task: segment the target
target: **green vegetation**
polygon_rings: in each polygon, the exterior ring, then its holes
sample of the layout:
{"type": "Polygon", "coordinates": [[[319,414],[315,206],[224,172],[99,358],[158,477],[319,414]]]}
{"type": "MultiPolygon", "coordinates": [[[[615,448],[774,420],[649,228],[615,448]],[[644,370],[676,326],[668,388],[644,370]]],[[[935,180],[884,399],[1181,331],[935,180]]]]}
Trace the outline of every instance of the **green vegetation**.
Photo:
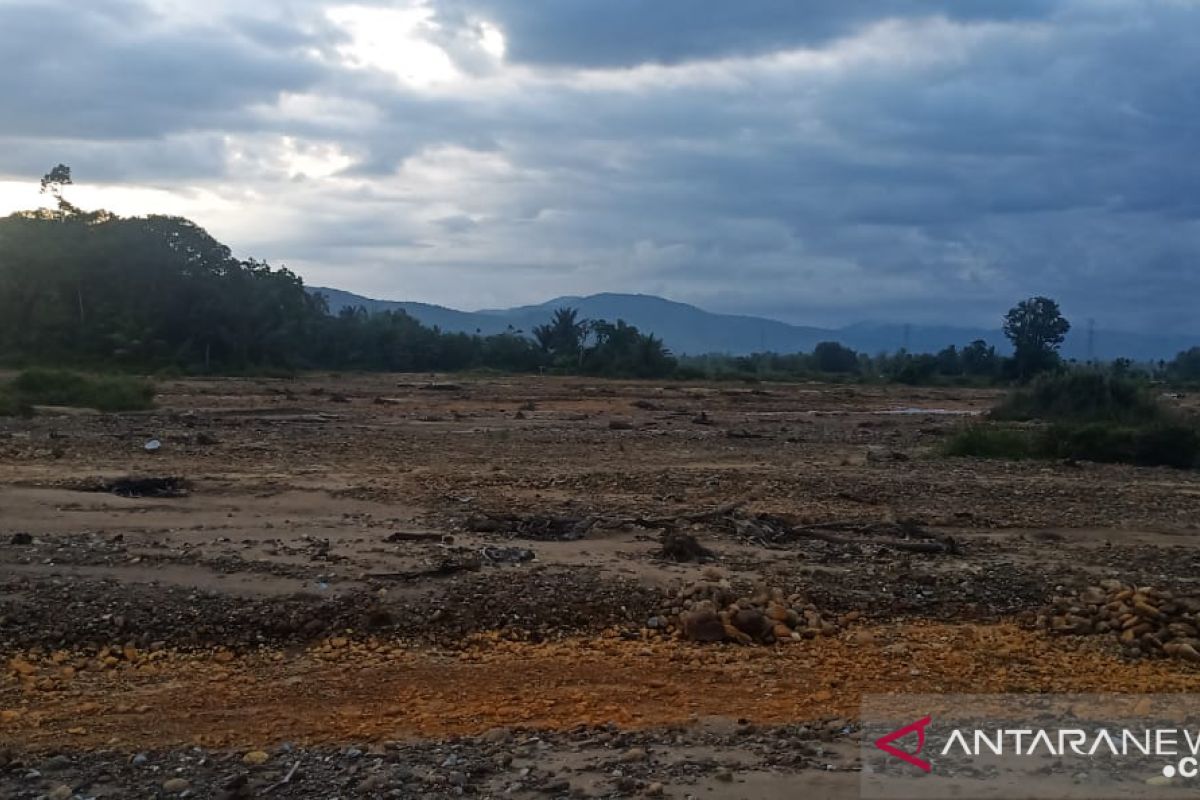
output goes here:
{"type": "MultiPolygon", "coordinates": [[[[1036,376],[1065,370],[1057,351],[1070,327],[1053,300],[1040,296],[1020,302],[1005,316],[1004,331],[1014,345],[1014,356],[1006,357],[982,339],[932,354],[898,353],[867,355],[835,342],[821,342],[809,353],[674,357],[661,340],[621,321],[579,319],[577,309],[559,308],[545,325],[488,336],[443,332],[400,312],[369,313],[361,307],[330,315],[323,298],[307,293],[299,276],[259,261],[235,259],[229,249],[186,218],[162,216],[123,218],[105,211],[84,211],[64,199],[63,190],[72,184],[70,169],[60,164],[44,177],[41,188],[56,200],[57,209],[22,212],[0,219],[0,362],[8,365],[59,364],[92,369],[160,374],[216,373],[289,375],[306,368],[331,370],[555,372],[621,377],[666,377],[745,381],[806,380],[972,386],[1034,380],[1031,399],[1014,399],[1007,418],[1048,418],[1036,376]]],[[[1182,383],[1200,383],[1200,347],[1151,369],[1154,375],[1182,383]]],[[[1136,373],[1132,363],[1117,361],[1109,369],[1114,377],[1136,373]]],[[[14,409],[21,400],[9,396],[0,408],[14,409]]],[[[1078,417],[1075,400],[1060,417],[1078,417]]],[[[1142,422],[1136,415],[1117,420],[1142,422]]]]}
{"type": "Polygon", "coordinates": [[[1131,379],[1121,378],[1089,370],[1039,376],[1029,387],[1011,392],[989,415],[996,420],[1039,420],[1076,423],[1105,423],[1146,424],[1164,419],[1166,409],[1151,396],[1147,388],[1131,379]]]}
{"type": "Polygon", "coordinates": [[[21,372],[9,385],[0,388],[0,415],[27,414],[33,405],[49,405],[83,407],[109,412],[144,410],[153,407],[154,386],[144,380],[125,376],[91,376],[59,370],[32,369],[21,372]]]}
{"type": "Polygon", "coordinates": [[[1193,347],[1188,350],[1181,352],[1170,362],[1165,366],[1165,376],[1174,383],[1193,386],[1200,385],[1200,347],[1193,347]]]}
{"type": "Polygon", "coordinates": [[[1200,424],[1166,409],[1150,395],[1148,389],[1132,380],[1091,371],[1042,376],[1027,388],[1012,392],[989,415],[994,422],[975,423],[960,430],[945,446],[946,455],[1012,459],[1051,458],[1183,468],[1200,467],[1200,424]],[[1037,421],[1041,425],[1016,427],[1005,423],[1037,421]]]}
{"type": "Polygon", "coordinates": [[[1046,297],[1035,297],[1021,302],[1006,314],[1002,329],[1014,347],[1013,365],[1017,377],[1022,380],[1045,371],[1055,369],[1060,363],[1058,350],[1071,326],[1062,315],[1056,302],[1046,297]]]}
{"type": "Polygon", "coordinates": [[[8,386],[0,386],[0,417],[11,416],[27,416],[32,414],[32,407],[21,399],[8,386]]]}
{"type": "Polygon", "coordinates": [[[601,375],[651,377],[672,375],[676,363],[661,341],[619,321],[577,320],[573,309],[561,309],[547,332],[537,329],[531,338],[518,331],[487,337],[445,332],[425,326],[403,313],[368,314],[362,309],[348,309],[331,317],[322,298],[310,295],[297,275],[257,261],[234,259],[231,251],[189,220],[173,217],[122,218],[105,211],[85,212],[63,199],[62,190],[71,183],[70,169],[60,164],[43,179],[43,188],[57,200],[57,210],[23,212],[0,219],[0,361],[11,364],[52,363],[113,367],[151,372],[173,368],[191,372],[256,372],[313,368],[412,371],[491,369],[507,371],[559,370],[601,375]]]}
{"type": "Polygon", "coordinates": [[[1039,457],[1033,431],[978,423],[963,427],[946,443],[945,454],[954,457],[974,457],[1019,460],[1039,457]]]}

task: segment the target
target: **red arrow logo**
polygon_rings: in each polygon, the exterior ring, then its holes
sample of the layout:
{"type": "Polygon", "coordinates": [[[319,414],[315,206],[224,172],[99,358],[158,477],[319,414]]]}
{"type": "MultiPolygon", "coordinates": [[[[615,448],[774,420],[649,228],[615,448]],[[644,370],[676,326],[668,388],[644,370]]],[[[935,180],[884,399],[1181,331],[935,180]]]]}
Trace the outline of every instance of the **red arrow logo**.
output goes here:
{"type": "Polygon", "coordinates": [[[894,731],[878,739],[874,743],[877,748],[910,764],[917,767],[927,773],[931,772],[931,763],[915,757],[924,748],[925,740],[925,729],[931,722],[931,716],[927,716],[915,722],[894,731]],[[918,734],[917,746],[914,754],[898,749],[891,743],[914,732],[918,734]]]}

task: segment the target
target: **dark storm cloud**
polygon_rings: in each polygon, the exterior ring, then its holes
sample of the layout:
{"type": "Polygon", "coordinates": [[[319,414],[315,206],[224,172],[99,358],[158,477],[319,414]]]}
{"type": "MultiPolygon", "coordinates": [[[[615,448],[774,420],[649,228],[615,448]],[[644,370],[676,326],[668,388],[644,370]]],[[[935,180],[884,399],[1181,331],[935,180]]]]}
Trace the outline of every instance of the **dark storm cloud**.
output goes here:
{"type": "Polygon", "coordinates": [[[497,23],[507,34],[510,55],[517,62],[563,66],[620,67],[650,62],[667,64],[734,55],[743,56],[789,48],[819,45],[831,39],[847,35],[864,24],[890,17],[920,17],[942,15],[965,20],[1036,18],[1049,12],[1056,4],[1050,0],[1006,0],[1002,2],[976,2],[960,0],[757,0],[750,2],[699,2],[688,0],[451,0],[438,3],[443,22],[449,26],[467,24],[473,16],[497,23]]]}
{"type": "Polygon", "coordinates": [[[244,205],[214,228],[239,250],[297,266],[310,279],[372,294],[469,306],[502,305],[594,291],[649,291],[722,309],[824,324],[860,319],[990,323],[1015,300],[1039,292],[1058,297],[1071,315],[1098,317],[1106,327],[1168,325],[1197,330],[1190,306],[1200,294],[1200,83],[1200,5],[1184,2],[808,2],[702,3],[683,0],[439,0],[415,34],[446,49],[465,76],[446,85],[414,86],[381,65],[346,63],[338,53],[354,43],[317,0],[242,5],[180,19],[160,0],[76,4],[0,2],[0,174],[38,176],[52,163],[71,161],[79,178],[154,185],[213,186],[244,205]],[[498,62],[476,40],[484,22],[503,30],[508,57],[498,62]],[[325,149],[345,160],[320,173],[325,149]]]}
{"type": "Polygon", "coordinates": [[[322,73],[316,64],[297,56],[295,38],[277,30],[270,45],[261,25],[242,34],[236,25],[191,25],[175,29],[147,6],[130,2],[77,3],[64,0],[21,1],[0,3],[0,96],[4,101],[3,134],[86,139],[122,139],[157,136],[184,130],[237,129],[242,123],[238,113],[249,103],[272,100],[279,92],[309,87],[322,73]]]}

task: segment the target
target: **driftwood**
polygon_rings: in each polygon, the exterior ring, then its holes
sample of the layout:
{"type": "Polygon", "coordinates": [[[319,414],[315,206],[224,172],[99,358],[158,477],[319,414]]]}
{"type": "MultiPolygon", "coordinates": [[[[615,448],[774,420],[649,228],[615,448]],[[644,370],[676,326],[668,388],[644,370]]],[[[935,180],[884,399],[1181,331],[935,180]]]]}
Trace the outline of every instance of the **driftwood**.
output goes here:
{"type": "Polygon", "coordinates": [[[281,787],[290,783],[297,770],[300,765],[300,761],[296,760],[292,765],[290,769],[282,779],[266,787],[260,792],[260,796],[268,794],[281,787]]]}
{"type": "Polygon", "coordinates": [[[454,538],[446,534],[436,533],[423,533],[399,532],[393,533],[386,537],[385,541],[390,542],[443,542],[448,539],[454,538]]]}
{"type": "Polygon", "coordinates": [[[904,539],[858,538],[840,535],[823,530],[818,527],[790,528],[791,535],[801,538],[810,538],[841,545],[877,545],[907,552],[937,554],[962,554],[957,543],[951,536],[936,540],[913,541],[904,539]]]}
{"type": "Polygon", "coordinates": [[[459,572],[476,571],[481,569],[482,563],[478,557],[471,557],[467,558],[448,558],[441,561],[432,567],[423,569],[384,573],[367,573],[365,577],[370,579],[407,581],[430,577],[439,577],[454,574],[459,572]]]}
{"type": "Polygon", "coordinates": [[[718,506],[712,509],[688,514],[647,518],[643,517],[619,520],[612,520],[611,522],[637,525],[641,527],[654,528],[672,526],[687,523],[693,523],[728,516],[745,504],[745,500],[739,500],[718,506]]]}
{"type": "Polygon", "coordinates": [[[681,524],[713,520],[719,520],[732,532],[766,547],[778,546],[802,538],[814,539],[842,546],[879,546],[905,552],[932,554],[961,554],[960,546],[954,538],[926,530],[919,524],[910,520],[894,522],[835,521],[799,527],[781,517],[768,514],[749,515],[737,512],[745,501],[735,501],[707,510],[684,515],[629,519],[622,522],[650,528],[673,528],[681,524]]]}

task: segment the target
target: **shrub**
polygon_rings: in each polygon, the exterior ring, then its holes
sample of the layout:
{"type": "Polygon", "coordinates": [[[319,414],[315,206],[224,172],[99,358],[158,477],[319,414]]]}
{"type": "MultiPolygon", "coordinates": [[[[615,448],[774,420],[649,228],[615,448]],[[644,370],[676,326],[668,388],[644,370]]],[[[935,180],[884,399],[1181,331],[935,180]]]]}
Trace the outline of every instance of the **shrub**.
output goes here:
{"type": "Polygon", "coordinates": [[[1026,459],[1038,456],[1032,432],[1006,427],[983,424],[974,424],[963,428],[946,442],[945,455],[954,456],[970,456],[987,458],[1026,459]]]}
{"type": "Polygon", "coordinates": [[[1134,463],[1149,465],[1162,465],[1185,469],[1200,466],[1200,429],[1182,424],[1163,424],[1144,429],[1138,432],[1134,440],[1134,463]]]}
{"type": "Polygon", "coordinates": [[[0,417],[7,416],[27,416],[31,414],[32,410],[31,406],[18,397],[10,390],[4,387],[0,387],[0,417]]]}
{"type": "Polygon", "coordinates": [[[1200,432],[1194,427],[1180,423],[1164,423],[1139,427],[1126,427],[1100,423],[1081,426],[1053,426],[1045,431],[1041,445],[1047,457],[1065,457],[1099,462],[1135,464],[1149,466],[1167,466],[1186,469],[1200,465],[1200,432]]]}
{"type": "Polygon", "coordinates": [[[28,404],[59,405],[86,407],[108,412],[142,410],[153,407],[154,389],[153,385],[143,380],[125,376],[89,376],[61,370],[32,369],[21,372],[12,383],[10,391],[20,402],[28,404]]]}
{"type": "Polygon", "coordinates": [[[1055,424],[1035,432],[992,424],[977,424],[962,429],[946,443],[945,454],[951,456],[969,456],[1018,460],[1032,458],[1065,458],[1106,463],[1124,463],[1148,466],[1167,466],[1184,469],[1200,466],[1200,429],[1185,423],[1160,423],[1143,426],[1125,426],[1109,423],[1091,423],[1082,425],[1055,424]]]}
{"type": "Polygon", "coordinates": [[[1039,449],[1046,458],[1062,458],[1111,463],[1133,463],[1135,430],[1104,423],[1093,423],[1080,426],[1054,425],[1044,430],[1039,438],[1039,449]]]}
{"type": "Polygon", "coordinates": [[[1073,372],[1064,374],[1042,375],[1030,387],[1012,392],[989,414],[994,420],[1042,420],[1073,423],[1101,422],[1135,424],[1143,424],[1164,420],[1166,412],[1143,386],[1129,379],[1113,377],[1097,372],[1073,372]]]}

